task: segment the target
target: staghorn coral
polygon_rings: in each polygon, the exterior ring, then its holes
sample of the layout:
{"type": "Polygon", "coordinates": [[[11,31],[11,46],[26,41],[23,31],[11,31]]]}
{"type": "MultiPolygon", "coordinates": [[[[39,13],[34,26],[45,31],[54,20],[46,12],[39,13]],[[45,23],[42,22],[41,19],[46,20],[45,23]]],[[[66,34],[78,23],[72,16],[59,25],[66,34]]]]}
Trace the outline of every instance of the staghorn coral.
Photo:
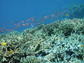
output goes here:
{"type": "Polygon", "coordinates": [[[21,32],[23,33],[16,32],[16,31],[1,35],[0,36],[0,44],[4,42],[8,43],[4,45],[0,45],[0,59],[1,63],[5,62],[6,63],[11,63],[9,62],[17,63],[24,62],[24,63],[28,62],[26,61],[35,63],[42,62],[44,63],[49,62],[70,62],[73,60],[73,62],[78,62],[74,60],[77,59],[76,60],[78,59],[79,62],[83,62],[83,53],[84,55],[83,50],[84,48],[82,47],[84,40],[84,36],[83,31],[84,31],[83,29],[84,19],[77,19],[69,20],[71,19],[66,19],[62,21],[55,22],[49,25],[40,26],[39,28],[39,26],[34,29],[35,30],[31,29],[26,29],[28,30],[21,32]],[[42,29],[39,29],[40,28],[42,29]],[[74,58],[76,59],[74,59],[73,58],[74,58]]]}

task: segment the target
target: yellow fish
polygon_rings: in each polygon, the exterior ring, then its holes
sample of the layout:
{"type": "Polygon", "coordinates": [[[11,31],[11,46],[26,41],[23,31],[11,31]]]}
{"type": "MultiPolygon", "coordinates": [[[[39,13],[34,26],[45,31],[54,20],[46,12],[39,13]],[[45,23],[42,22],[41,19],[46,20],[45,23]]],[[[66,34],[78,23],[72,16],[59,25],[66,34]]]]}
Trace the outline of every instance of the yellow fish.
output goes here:
{"type": "Polygon", "coordinates": [[[84,47],[84,45],[81,46],[84,47]]]}
{"type": "Polygon", "coordinates": [[[4,42],[2,43],[1,44],[1,45],[5,45],[8,44],[4,42]]]}
{"type": "Polygon", "coordinates": [[[14,52],[15,51],[10,50],[12,51],[7,52],[9,53],[10,53],[10,54],[14,52]]]}
{"type": "Polygon", "coordinates": [[[33,59],[36,61],[37,61],[37,59],[33,59]]]}
{"type": "Polygon", "coordinates": [[[73,15],[73,14],[74,13],[70,14],[73,15]]]}
{"type": "Polygon", "coordinates": [[[65,15],[69,17],[68,13],[67,15],[66,13],[65,15]]]}

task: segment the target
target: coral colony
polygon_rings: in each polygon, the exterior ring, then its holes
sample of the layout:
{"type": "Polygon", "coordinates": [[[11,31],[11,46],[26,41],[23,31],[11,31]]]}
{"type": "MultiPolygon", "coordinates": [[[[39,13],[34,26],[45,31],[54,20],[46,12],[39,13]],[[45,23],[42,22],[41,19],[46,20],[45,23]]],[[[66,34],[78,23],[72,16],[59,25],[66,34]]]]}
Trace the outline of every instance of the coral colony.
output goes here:
{"type": "MultiPolygon", "coordinates": [[[[19,22],[15,21],[15,28],[9,29],[4,29],[6,28],[5,23],[3,23],[4,27],[2,28],[0,28],[1,35],[0,36],[0,63],[84,63],[84,13],[83,15],[84,11],[84,5],[83,4],[79,5],[75,5],[75,6],[70,8],[69,10],[70,12],[69,14],[64,11],[63,14],[63,19],[64,17],[68,17],[68,18],[68,19],[58,20],[53,22],[54,23],[50,23],[46,24],[42,23],[44,19],[46,21],[48,19],[53,20],[54,18],[58,18],[62,13],[60,12],[58,12],[58,15],[53,14],[50,16],[45,16],[39,19],[41,20],[36,22],[35,21],[37,21],[33,19],[35,18],[30,18],[27,20],[26,20],[27,22],[31,20],[33,21],[33,23],[24,23],[24,21],[21,21],[21,23],[17,23],[19,22]],[[22,26],[27,26],[31,25],[32,27],[34,26],[34,22],[35,22],[35,25],[39,25],[34,28],[31,28],[27,29],[22,32],[21,33],[14,30],[16,28],[18,28],[22,26]],[[83,14],[82,16],[78,16],[81,14],[83,14]],[[70,20],[69,18],[73,18],[71,19],[70,20]],[[4,33],[6,34],[1,34],[4,33]],[[80,10],[77,10],[78,9],[80,10]],[[5,33],[6,32],[8,33],[5,33]]],[[[12,21],[10,22],[8,23],[10,24],[14,22],[12,21]]],[[[35,17],[34,15],[33,17],[35,17]]]]}

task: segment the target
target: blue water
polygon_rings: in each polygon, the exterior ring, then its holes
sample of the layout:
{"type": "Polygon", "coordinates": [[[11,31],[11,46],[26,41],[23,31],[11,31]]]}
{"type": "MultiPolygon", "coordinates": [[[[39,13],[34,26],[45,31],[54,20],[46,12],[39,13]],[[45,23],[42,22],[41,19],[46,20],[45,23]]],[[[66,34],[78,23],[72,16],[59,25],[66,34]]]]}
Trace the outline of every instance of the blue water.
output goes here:
{"type": "Polygon", "coordinates": [[[71,6],[80,4],[84,4],[84,0],[0,0],[0,29],[1,29],[4,31],[2,33],[1,30],[0,30],[0,34],[5,33],[11,32],[12,28],[14,32],[15,31],[21,32],[26,29],[29,28],[34,28],[34,27],[42,24],[45,25],[53,22],[57,20],[60,20],[61,22],[62,19],[69,18],[65,16],[65,18],[61,17],[64,15],[59,15],[58,17],[58,12],[64,13],[62,12],[66,11],[67,15],[69,12],[67,8],[69,8],[71,6]],[[36,24],[38,20],[39,22],[41,18],[46,17],[44,16],[48,16],[48,18],[46,19],[41,20],[44,21],[39,24],[36,24]],[[22,24],[26,24],[25,23],[32,23],[32,25],[29,24],[29,26],[22,26],[22,24]],[[54,15],[56,14],[58,18],[53,18],[50,16],[54,14],[54,15]],[[30,19],[29,18],[35,19],[34,23],[32,20],[31,20],[27,22],[26,20],[30,19]],[[14,24],[18,24],[19,23],[21,24],[21,27],[18,27],[14,24]],[[20,23],[22,22],[20,21],[24,21],[24,23],[20,23]],[[36,17],[31,17],[34,16],[36,17]],[[17,20],[17,23],[14,22],[16,22],[17,20]],[[9,30],[10,30],[10,31],[6,31],[9,30]],[[11,22],[12,20],[13,22],[11,22]]]}

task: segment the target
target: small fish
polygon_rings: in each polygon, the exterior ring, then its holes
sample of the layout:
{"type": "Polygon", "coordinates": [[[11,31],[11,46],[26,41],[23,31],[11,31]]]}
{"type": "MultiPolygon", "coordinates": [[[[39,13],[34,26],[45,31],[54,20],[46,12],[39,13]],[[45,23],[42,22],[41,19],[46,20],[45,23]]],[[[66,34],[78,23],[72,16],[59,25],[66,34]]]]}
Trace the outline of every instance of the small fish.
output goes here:
{"type": "Polygon", "coordinates": [[[10,54],[14,52],[14,51],[11,50],[7,53],[11,53],[10,54]]]}
{"type": "Polygon", "coordinates": [[[13,22],[12,20],[11,23],[13,22]]]}
{"type": "Polygon", "coordinates": [[[34,19],[31,21],[36,21],[34,19]]]}
{"type": "Polygon", "coordinates": [[[44,16],[45,20],[46,19],[50,16],[44,16]]]}
{"type": "Polygon", "coordinates": [[[6,26],[2,27],[4,28],[8,27],[6,26]]]}
{"type": "Polygon", "coordinates": [[[10,24],[10,22],[7,23],[10,24]]]}
{"type": "Polygon", "coordinates": [[[36,16],[31,16],[34,17],[36,16]]]}
{"type": "Polygon", "coordinates": [[[66,11],[63,12],[66,13],[66,11]]]}
{"type": "Polygon", "coordinates": [[[26,24],[22,24],[22,26],[26,26],[26,24]]]}
{"type": "Polygon", "coordinates": [[[18,23],[16,20],[15,23],[18,23]]]}
{"type": "Polygon", "coordinates": [[[56,16],[55,16],[56,18],[58,17],[56,16]]]}
{"type": "Polygon", "coordinates": [[[84,47],[84,45],[81,46],[84,47]]]}
{"type": "Polygon", "coordinates": [[[5,24],[4,22],[3,25],[5,24]]]}
{"type": "Polygon", "coordinates": [[[34,27],[32,23],[30,23],[31,27],[34,27]]]}
{"type": "Polygon", "coordinates": [[[70,15],[75,15],[73,13],[70,15]]]}
{"type": "Polygon", "coordinates": [[[38,25],[41,23],[36,23],[38,25]]]}
{"type": "Polygon", "coordinates": [[[37,59],[33,59],[36,61],[37,61],[37,59]]]}
{"type": "Polygon", "coordinates": [[[68,13],[67,15],[66,13],[65,15],[69,17],[68,13]]]}
{"type": "Polygon", "coordinates": [[[64,4],[59,4],[62,5],[64,4]]]}
{"type": "Polygon", "coordinates": [[[11,31],[14,31],[14,29],[13,27],[11,31]]]}
{"type": "Polygon", "coordinates": [[[27,19],[30,20],[31,20],[31,18],[27,19]]]}
{"type": "Polygon", "coordinates": [[[29,20],[26,20],[27,22],[32,19],[27,19],[29,20]]]}
{"type": "Polygon", "coordinates": [[[42,19],[44,18],[40,18],[40,21],[44,20],[42,19]]]}
{"type": "Polygon", "coordinates": [[[2,45],[6,45],[8,43],[4,42],[2,43],[0,44],[2,45]]]}
{"type": "Polygon", "coordinates": [[[0,30],[3,30],[1,27],[0,30]]]}
{"type": "Polygon", "coordinates": [[[18,24],[13,24],[16,25],[18,24]]]}
{"type": "Polygon", "coordinates": [[[24,23],[24,21],[21,21],[21,23],[24,23]]]}
{"type": "Polygon", "coordinates": [[[17,27],[21,27],[21,24],[19,23],[18,22],[17,27]]]}

